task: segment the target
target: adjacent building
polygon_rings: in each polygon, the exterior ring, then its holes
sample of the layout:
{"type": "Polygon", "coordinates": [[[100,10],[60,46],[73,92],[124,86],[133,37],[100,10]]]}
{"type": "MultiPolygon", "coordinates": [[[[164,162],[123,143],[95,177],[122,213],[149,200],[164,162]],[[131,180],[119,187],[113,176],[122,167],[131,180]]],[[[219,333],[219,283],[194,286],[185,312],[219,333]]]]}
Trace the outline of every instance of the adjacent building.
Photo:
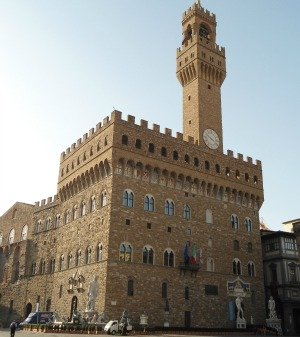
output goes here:
{"type": "Polygon", "coordinates": [[[56,196],[31,205],[16,202],[0,219],[0,319],[5,323],[13,317],[25,316],[38,306],[40,310],[55,311],[59,317],[71,320],[75,309],[88,316],[91,311],[103,319],[120,317],[125,307],[134,323],[138,324],[140,315],[146,311],[150,326],[235,327],[235,299],[238,294],[243,296],[244,315],[248,323],[265,323],[265,300],[259,217],[259,210],[264,200],[261,162],[229,150],[224,155],[221,104],[221,86],[226,76],[225,49],[216,44],[216,17],[197,2],[182,16],[183,42],[177,53],[177,77],[183,89],[183,133],[174,133],[169,129],[162,130],[156,123],[150,128],[146,119],[137,123],[132,115],[123,120],[121,112],[115,111],[61,154],[56,196]]]}

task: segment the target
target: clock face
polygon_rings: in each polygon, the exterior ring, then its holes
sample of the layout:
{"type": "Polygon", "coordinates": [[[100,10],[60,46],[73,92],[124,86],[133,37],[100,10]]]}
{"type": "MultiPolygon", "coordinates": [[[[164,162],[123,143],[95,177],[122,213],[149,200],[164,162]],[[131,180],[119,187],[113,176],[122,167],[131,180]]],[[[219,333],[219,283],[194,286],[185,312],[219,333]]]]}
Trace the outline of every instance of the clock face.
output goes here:
{"type": "Polygon", "coordinates": [[[217,134],[214,130],[210,129],[206,129],[203,133],[203,139],[206,145],[211,149],[217,149],[219,146],[220,142],[219,138],[217,134]]]}

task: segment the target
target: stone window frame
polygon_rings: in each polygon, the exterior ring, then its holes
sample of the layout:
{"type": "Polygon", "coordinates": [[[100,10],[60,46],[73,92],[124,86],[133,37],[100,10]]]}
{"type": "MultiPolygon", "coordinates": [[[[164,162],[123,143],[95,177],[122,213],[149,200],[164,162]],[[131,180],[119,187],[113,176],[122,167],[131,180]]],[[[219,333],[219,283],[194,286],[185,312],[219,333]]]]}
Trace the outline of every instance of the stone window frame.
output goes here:
{"type": "Polygon", "coordinates": [[[55,218],[55,225],[57,229],[61,224],[61,214],[57,214],[55,218]]]}
{"type": "Polygon", "coordinates": [[[125,189],[123,192],[123,198],[122,202],[123,206],[130,208],[133,208],[134,206],[134,195],[133,191],[129,189],[125,189]]]}
{"type": "Polygon", "coordinates": [[[106,190],[103,190],[100,195],[100,207],[104,207],[105,206],[108,204],[108,194],[106,190]]]}
{"type": "Polygon", "coordinates": [[[240,249],[240,245],[239,241],[235,239],[233,242],[233,250],[235,251],[239,251],[240,249]]]}
{"type": "Polygon", "coordinates": [[[164,251],[163,256],[163,265],[169,267],[175,267],[175,255],[174,251],[170,248],[166,248],[164,251]]]}
{"type": "Polygon", "coordinates": [[[86,201],[85,203],[84,199],[80,204],[80,215],[81,217],[86,215],[87,213],[86,201]]]}
{"type": "Polygon", "coordinates": [[[122,242],[119,247],[119,261],[128,262],[132,262],[133,258],[133,246],[128,242],[122,242]]]}
{"type": "Polygon", "coordinates": [[[142,263],[145,264],[154,265],[155,257],[155,255],[153,247],[149,245],[145,245],[143,248],[142,253],[142,263]]]}
{"type": "Polygon", "coordinates": [[[73,256],[72,252],[69,252],[67,256],[67,267],[65,268],[70,269],[71,267],[73,256]]]}
{"type": "Polygon", "coordinates": [[[185,204],[183,208],[183,219],[190,220],[191,220],[191,207],[187,204],[185,204]]]}
{"type": "Polygon", "coordinates": [[[0,231],[0,247],[3,243],[3,235],[0,231]]]}
{"type": "Polygon", "coordinates": [[[15,235],[15,230],[16,229],[12,228],[9,233],[8,242],[9,244],[13,244],[14,243],[15,235]]]}
{"type": "Polygon", "coordinates": [[[53,218],[49,217],[45,220],[45,230],[50,230],[51,228],[52,223],[52,219],[53,218]]]}
{"type": "Polygon", "coordinates": [[[255,277],[256,273],[255,272],[255,265],[253,261],[249,261],[247,265],[248,275],[250,277],[255,277]]]}
{"type": "Polygon", "coordinates": [[[64,254],[61,254],[59,258],[59,271],[65,270],[64,269],[64,254]]]}
{"type": "Polygon", "coordinates": [[[215,270],[215,262],[213,258],[212,257],[208,257],[207,260],[207,271],[212,272],[216,271],[215,270]]]}
{"type": "Polygon", "coordinates": [[[134,279],[131,277],[129,277],[127,281],[127,295],[131,297],[134,296],[134,279]]]}
{"type": "Polygon", "coordinates": [[[91,246],[87,246],[85,252],[85,262],[86,266],[87,264],[91,264],[92,262],[92,250],[91,246]]]}
{"type": "Polygon", "coordinates": [[[43,259],[40,260],[40,264],[39,271],[41,272],[38,272],[42,275],[46,273],[46,261],[43,259]]]}
{"type": "Polygon", "coordinates": [[[230,221],[232,229],[236,229],[235,230],[239,229],[239,218],[234,212],[232,215],[231,213],[230,220],[230,221]]]}
{"type": "Polygon", "coordinates": [[[155,200],[153,196],[154,195],[148,194],[146,194],[144,198],[144,210],[150,212],[154,212],[155,210],[155,200]]]}
{"type": "Polygon", "coordinates": [[[245,227],[247,232],[249,233],[253,231],[253,223],[250,217],[246,217],[244,221],[245,227]]]}
{"type": "Polygon", "coordinates": [[[205,214],[205,222],[208,224],[213,224],[213,213],[211,208],[207,208],[209,209],[206,209],[205,214]]]}
{"type": "Polygon", "coordinates": [[[234,258],[232,262],[232,271],[234,275],[242,275],[242,266],[241,262],[238,258],[234,258]]]}
{"type": "Polygon", "coordinates": [[[95,211],[97,207],[96,202],[96,197],[97,196],[93,195],[90,200],[91,206],[91,212],[94,212],[95,211]]]}
{"type": "Polygon", "coordinates": [[[100,242],[99,242],[96,247],[96,261],[98,262],[102,261],[103,257],[103,244],[100,242]]]}
{"type": "Polygon", "coordinates": [[[72,215],[73,220],[75,220],[79,218],[78,207],[78,205],[74,205],[76,206],[73,206],[72,215]]]}
{"type": "Polygon", "coordinates": [[[168,199],[165,200],[164,209],[164,214],[170,216],[174,216],[175,214],[175,204],[173,200],[168,198],[168,199]]]}
{"type": "MultiPolygon", "coordinates": [[[[20,241],[25,241],[27,239],[28,233],[28,225],[26,224],[22,227],[20,241]]],[[[1,241],[0,244],[1,246],[1,241]]]]}
{"type": "Polygon", "coordinates": [[[75,267],[79,267],[81,264],[81,258],[82,254],[81,249],[77,249],[76,253],[75,254],[75,267]]]}

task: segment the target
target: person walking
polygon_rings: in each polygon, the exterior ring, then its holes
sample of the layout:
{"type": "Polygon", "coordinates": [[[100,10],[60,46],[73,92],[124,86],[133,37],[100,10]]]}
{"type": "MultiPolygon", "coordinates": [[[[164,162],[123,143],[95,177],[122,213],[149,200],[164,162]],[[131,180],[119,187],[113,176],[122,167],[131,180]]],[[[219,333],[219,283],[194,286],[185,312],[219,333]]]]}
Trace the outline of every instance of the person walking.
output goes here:
{"type": "Polygon", "coordinates": [[[15,321],[12,321],[10,325],[10,336],[13,337],[15,336],[15,332],[17,327],[17,325],[15,321]]]}

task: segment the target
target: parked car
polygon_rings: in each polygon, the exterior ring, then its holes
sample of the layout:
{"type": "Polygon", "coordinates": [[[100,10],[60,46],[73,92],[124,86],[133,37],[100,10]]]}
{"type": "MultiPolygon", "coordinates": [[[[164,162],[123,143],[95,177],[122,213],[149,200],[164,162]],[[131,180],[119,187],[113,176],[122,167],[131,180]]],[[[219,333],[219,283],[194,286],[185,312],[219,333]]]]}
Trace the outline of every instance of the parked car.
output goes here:
{"type": "Polygon", "coordinates": [[[51,322],[53,316],[53,312],[31,312],[26,319],[18,325],[20,329],[22,329],[24,325],[31,324],[46,324],[50,322],[51,322]]]}

